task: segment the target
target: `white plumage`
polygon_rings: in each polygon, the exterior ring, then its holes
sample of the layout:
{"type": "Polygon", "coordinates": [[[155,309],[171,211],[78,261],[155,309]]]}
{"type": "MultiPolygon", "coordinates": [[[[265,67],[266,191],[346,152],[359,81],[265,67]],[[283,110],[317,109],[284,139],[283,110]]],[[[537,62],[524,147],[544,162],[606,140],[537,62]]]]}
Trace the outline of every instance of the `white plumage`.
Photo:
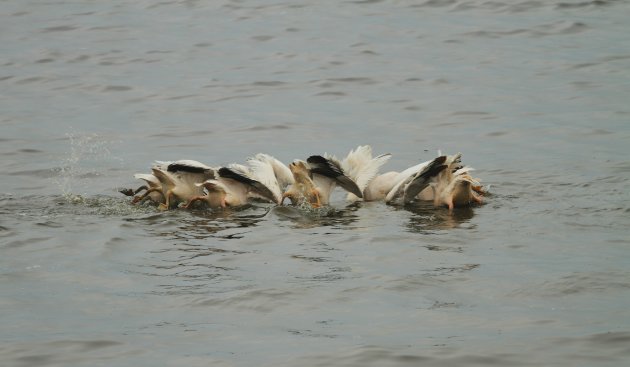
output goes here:
{"type": "MultiPolygon", "coordinates": [[[[191,198],[186,205],[188,209],[195,201],[204,201],[210,208],[227,207],[233,207],[246,204],[250,198],[257,198],[273,202],[278,204],[281,196],[276,195],[269,187],[259,180],[257,176],[249,167],[238,164],[231,164],[226,167],[218,169],[216,177],[195,185],[199,188],[205,188],[206,192],[191,198]]],[[[261,165],[260,170],[269,168],[261,165]]]]}
{"type": "Polygon", "coordinates": [[[419,193],[430,185],[434,181],[436,176],[447,167],[444,163],[446,156],[440,156],[430,161],[424,162],[418,165],[411,167],[404,171],[397,177],[396,182],[385,198],[386,203],[391,203],[395,201],[400,201],[404,205],[414,200],[419,193]]]}
{"type": "Polygon", "coordinates": [[[419,193],[431,183],[433,179],[441,170],[446,168],[441,166],[445,157],[441,156],[429,161],[424,162],[408,168],[401,172],[391,171],[377,176],[369,182],[364,192],[364,200],[369,201],[377,201],[382,200],[388,203],[400,202],[405,204],[413,200],[418,193],[419,193]]]}
{"type": "Polygon", "coordinates": [[[142,195],[134,197],[132,203],[138,203],[143,201],[144,199],[149,198],[153,202],[157,204],[161,204],[165,202],[164,196],[162,192],[162,186],[158,178],[152,174],[138,173],[134,175],[134,178],[142,180],[146,182],[147,186],[144,186],[135,191],[136,195],[141,189],[146,188],[147,191],[142,195]]]}
{"type": "Polygon", "coordinates": [[[329,204],[331,195],[337,185],[348,191],[347,200],[384,201],[389,204],[406,204],[415,200],[433,201],[435,206],[447,206],[450,210],[457,206],[482,202],[483,190],[478,180],[469,175],[473,168],[461,165],[461,153],[438,157],[408,168],[401,172],[393,171],[378,175],[379,169],[391,158],[390,153],[372,157],[372,149],[368,144],[352,149],[342,161],[329,154],[310,156],[306,161],[296,160],[287,166],[271,155],[260,153],[247,159],[247,165],[233,164],[217,169],[194,160],[156,161],[152,167],[152,174],[134,174],[135,178],[147,183],[136,190],[122,189],[123,194],[131,196],[145,190],[144,194],[133,197],[134,203],[147,199],[159,204],[160,210],[169,209],[183,202],[188,209],[195,201],[202,201],[212,208],[245,205],[252,198],[282,204],[284,198],[290,198],[293,204],[305,202],[315,207],[329,204]]]}
{"type": "Polygon", "coordinates": [[[306,162],[299,160],[292,162],[289,166],[294,178],[294,183],[288,188],[283,197],[289,197],[293,204],[304,201],[315,207],[329,204],[331,194],[337,184],[347,191],[361,198],[363,196],[362,191],[352,179],[350,178],[342,167],[342,163],[338,161],[335,157],[327,154],[323,156],[317,155],[310,156],[306,162]]]}
{"type": "Polygon", "coordinates": [[[283,194],[289,185],[294,184],[294,178],[289,168],[277,159],[267,154],[259,153],[253,157],[249,158],[247,162],[250,168],[252,177],[267,187],[272,193],[274,198],[273,202],[277,204],[281,203],[283,194]]]}
{"type": "Polygon", "coordinates": [[[431,187],[420,193],[419,197],[424,200],[432,200],[435,206],[440,206],[445,205],[451,210],[457,206],[469,205],[471,203],[482,203],[483,199],[482,197],[483,191],[478,180],[473,178],[469,173],[473,168],[461,165],[461,152],[454,155],[447,156],[446,161],[447,168],[440,173],[431,187]]]}
{"type": "MultiPolygon", "coordinates": [[[[365,200],[365,190],[370,182],[376,177],[381,166],[383,166],[392,157],[389,153],[380,155],[374,158],[372,156],[372,148],[368,145],[358,146],[355,150],[351,150],[341,163],[341,167],[348,177],[354,181],[363,195],[363,199],[365,200]]],[[[361,199],[356,195],[349,192],[346,198],[351,201],[355,201],[361,199]]]]}
{"type": "Polygon", "coordinates": [[[160,209],[169,209],[173,206],[181,202],[187,202],[194,197],[203,194],[203,189],[196,185],[216,176],[216,169],[199,162],[191,160],[178,160],[180,161],[168,162],[156,161],[152,168],[153,175],[160,181],[164,198],[164,203],[160,205],[160,209]]]}

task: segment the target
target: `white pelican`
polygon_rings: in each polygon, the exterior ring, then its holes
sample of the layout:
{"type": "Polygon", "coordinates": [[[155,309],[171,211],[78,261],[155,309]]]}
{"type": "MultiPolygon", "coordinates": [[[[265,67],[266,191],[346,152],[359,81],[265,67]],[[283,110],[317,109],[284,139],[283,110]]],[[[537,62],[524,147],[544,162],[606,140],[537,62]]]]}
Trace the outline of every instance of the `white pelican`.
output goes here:
{"type": "Polygon", "coordinates": [[[294,178],[294,183],[289,186],[287,190],[283,194],[280,204],[282,204],[285,198],[289,198],[292,204],[296,205],[302,201],[309,203],[313,207],[317,208],[322,206],[321,195],[314,182],[309,167],[305,161],[297,160],[289,164],[289,168],[294,178]]]}
{"type": "Polygon", "coordinates": [[[281,204],[283,198],[283,194],[287,188],[295,182],[292,172],[287,166],[275,158],[266,154],[260,153],[252,157],[248,158],[247,162],[250,168],[251,173],[251,177],[263,184],[272,192],[274,198],[273,202],[277,204],[281,204]]]}
{"type": "Polygon", "coordinates": [[[158,207],[162,210],[167,210],[180,202],[187,202],[194,197],[203,194],[203,188],[197,185],[209,179],[215,178],[217,174],[215,169],[197,161],[189,160],[181,160],[173,162],[156,162],[152,168],[153,175],[160,181],[162,193],[164,197],[164,202],[158,207]]]}
{"type": "Polygon", "coordinates": [[[469,205],[471,203],[482,203],[483,199],[481,195],[484,193],[479,181],[471,177],[469,173],[473,168],[461,165],[461,152],[451,156],[447,156],[445,163],[448,167],[440,173],[430,187],[421,192],[418,196],[421,200],[428,200],[433,201],[435,206],[446,205],[451,210],[457,206],[469,205]]]}
{"type": "Polygon", "coordinates": [[[246,204],[250,197],[254,197],[263,198],[272,202],[278,203],[279,200],[269,188],[260,182],[253,178],[252,172],[245,166],[237,164],[233,164],[218,169],[216,177],[194,185],[201,189],[205,188],[206,192],[190,198],[185,207],[190,208],[193,203],[199,201],[203,201],[211,208],[219,208],[232,207],[246,204]]]}
{"type": "Polygon", "coordinates": [[[342,161],[331,155],[312,155],[306,161],[296,160],[288,166],[269,155],[260,153],[247,159],[248,166],[234,164],[220,168],[214,168],[193,160],[182,160],[171,162],[155,162],[152,168],[153,174],[134,174],[135,178],[147,183],[135,190],[122,188],[121,193],[131,196],[145,190],[145,194],[134,196],[133,204],[148,199],[158,204],[161,210],[169,209],[182,201],[188,209],[195,201],[204,201],[212,208],[242,205],[252,198],[262,199],[281,205],[287,196],[294,205],[304,201],[314,207],[328,205],[332,191],[338,185],[348,191],[348,200],[360,200],[369,201],[382,200],[388,203],[399,203],[406,204],[414,200],[428,200],[439,206],[446,205],[451,211],[454,207],[482,202],[484,192],[479,182],[470,175],[472,168],[461,165],[461,153],[449,156],[440,156],[432,160],[418,164],[401,172],[388,172],[377,176],[379,169],[391,158],[389,153],[372,158],[371,146],[365,145],[352,150],[342,161]]]}
{"type": "Polygon", "coordinates": [[[134,175],[134,178],[143,180],[146,184],[139,187],[135,190],[131,189],[120,189],[119,192],[127,196],[134,196],[132,203],[138,203],[143,201],[148,197],[153,203],[160,204],[164,202],[164,197],[161,191],[161,184],[157,178],[151,174],[146,174],[138,173],[134,175]],[[138,195],[142,190],[147,190],[143,195],[138,195]]]}
{"type": "Polygon", "coordinates": [[[362,191],[352,179],[347,176],[340,163],[336,158],[329,156],[312,155],[306,161],[296,160],[288,166],[294,177],[295,182],[283,195],[283,199],[288,197],[294,205],[302,200],[305,200],[314,207],[318,207],[329,204],[330,196],[334,188],[338,185],[344,189],[360,198],[363,197],[362,191]]]}
{"type": "Polygon", "coordinates": [[[152,174],[143,174],[139,173],[134,175],[134,178],[142,180],[146,182],[146,185],[140,187],[133,193],[137,194],[143,189],[147,191],[139,196],[135,196],[132,201],[132,203],[139,203],[143,201],[148,198],[153,202],[157,204],[161,204],[165,202],[164,196],[162,192],[162,186],[158,178],[152,174]]]}
{"type": "Polygon", "coordinates": [[[405,204],[413,201],[417,194],[429,186],[433,179],[443,170],[448,167],[444,164],[446,157],[441,156],[432,160],[424,162],[406,169],[401,172],[392,171],[377,176],[372,180],[368,184],[364,191],[364,201],[370,201],[383,200],[388,203],[399,202],[405,204]]]}

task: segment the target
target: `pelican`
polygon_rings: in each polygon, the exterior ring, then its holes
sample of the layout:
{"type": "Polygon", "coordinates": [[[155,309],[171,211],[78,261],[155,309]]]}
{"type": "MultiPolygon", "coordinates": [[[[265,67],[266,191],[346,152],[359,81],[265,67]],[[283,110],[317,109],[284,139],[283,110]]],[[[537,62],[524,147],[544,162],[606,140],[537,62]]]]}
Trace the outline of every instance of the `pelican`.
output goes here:
{"type": "Polygon", "coordinates": [[[454,207],[483,202],[484,191],[478,180],[469,175],[473,168],[461,164],[461,152],[454,155],[440,155],[433,159],[408,168],[401,172],[393,171],[378,175],[378,171],[391,158],[391,154],[383,154],[372,158],[372,149],[368,144],[352,149],[342,161],[329,154],[309,156],[306,161],[296,160],[287,166],[271,155],[260,153],[247,159],[247,165],[233,164],[219,168],[214,168],[193,160],[184,160],[164,162],[156,161],[152,167],[152,174],[134,174],[135,179],[143,180],[146,184],[136,189],[121,189],[120,193],[134,197],[132,202],[137,203],[149,199],[158,204],[160,210],[167,210],[180,203],[184,203],[187,209],[196,202],[201,201],[215,208],[243,205],[251,199],[260,199],[281,205],[286,197],[293,205],[304,202],[314,207],[329,205],[331,193],[337,185],[348,191],[347,199],[351,201],[359,200],[370,201],[382,200],[389,204],[395,203],[406,204],[415,200],[432,201],[435,206],[447,206],[451,211],[454,207]]]}
{"type": "Polygon", "coordinates": [[[469,205],[471,203],[482,203],[484,192],[479,181],[473,178],[469,173],[473,168],[461,165],[461,152],[451,156],[447,156],[445,163],[448,167],[440,173],[430,187],[421,192],[418,196],[419,199],[433,201],[435,206],[440,206],[445,205],[451,210],[457,206],[469,205]]]}
{"type": "Polygon", "coordinates": [[[245,166],[237,164],[232,164],[226,167],[222,167],[217,171],[217,175],[213,178],[200,183],[196,183],[195,186],[206,192],[190,198],[184,208],[190,208],[192,204],[198,201],[204,202],[211,208],[222,208],[238,206],[246,204],[249,198],[253,197],[262,198],[269,201],[277,203],[279,199],[276,196],[267,186],[255,179],[251,171],[245,166]]]}
{"type": "Polygon", "coordinates": [[[144,180],[146,184],[137,189],[134,193],[137,194],[142,190],[147,190],[144,194],[138,196],[134,196],[132,203],[139,203],[143,201],[147,198],[158,205],[164,203],[165,200],[162,191],[162,186],[158,178],[152,174],[143,174],[139,173],[134,175],[134,178],[144,180]]]}
{"type": "Polygon", "coordinates": [[[408,168],[401,172],[391,171],[377,176],[369,182],[364,191],[364,201],[373,201],[382,200],[387,203],[402,202],[402,204],[406,204],[410,202],[423,190],[428,187],[437,175],[447,167],[444,163],[446,159],[444,155],[431,160],[424,162],[408,168]]]}
{"type": "Polygon", "coordinates": [[[344,189],[360,198],[364,197],[362,191],[352,179],[348,177],[341,164],[335,157],[331,156],[311,155],[306,162],[297,160],[289,165],[295,181],[283,195],[282,202],[287,196],[294,205],[303,200],[315,207],[320,207],[329,204],[330,197],[334,188],[338,185],[344,189]]]}
{"type": "Polygon", "coordinates": [[[146,174],[138,173],[134,175],[134,178],[143,180],[146,184],[139,187],[135,190],[131,189],[120,189],[119,192],[127,196],[134,196],[132,203],[138,203],[144,201],[148,197],[151,201],[155,203],[160,204],[164,202],[164,198],[161,191],[161,184],[157,178],[151,174],[146,174]],[[143,195],[138,195],[142,190],[147,190],[143,195]]]}
{"type": "Polygon", "coordinates": [[[269,189],[273,195],[273,202],[277,204],[281,204],[283,198],[283,194],[290,185],[294,184],[295,180],[291,171],[286,165],[272,156],[263,153],[259,153],[253,157],[248,158],[247,162],[250,168],[252,178],[258,181],[269,189]]]}
{"type": "Polygon", "coordinates": [[[217,174],[216,169],[199,162],[191,160],[181,160],[173,162],[156,162],[152,168],[153,175],[158,179],[161,185],[161,191],[164,197],[164,202],[159,205],[159,210],[169,210],[172,206],[182,202],[187,202],[194,197],[203,194],[203,188],[197,185],[206,181],[206,180],[215,178],[217,174]]]}
{"type": "Polygon", "coordinates": [[[309,167],[305,161],[297,160],[289,164],[289,168],[294,178],[294,183],[289,186],[282,196],[280,204],[282,204],[285,198],[289,198],[292,204],[296,205],[303,201],[309,204],[313,207],[317,208],[322,206],[321,195],[314,182],[309,167]]]}

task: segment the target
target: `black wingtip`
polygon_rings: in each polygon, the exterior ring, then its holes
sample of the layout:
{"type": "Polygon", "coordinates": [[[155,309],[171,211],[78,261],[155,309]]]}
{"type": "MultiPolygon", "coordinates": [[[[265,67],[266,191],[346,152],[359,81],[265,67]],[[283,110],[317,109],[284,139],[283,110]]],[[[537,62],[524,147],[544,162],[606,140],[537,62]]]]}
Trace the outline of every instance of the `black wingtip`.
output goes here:
{"type": "Polygon", "coordinates": [[[328,160],[322,156],[320,155],[313,155],[307,158],[307,163],[314,164],[328,164],[328,160]]]}
{"type": "Polygon", "coordinates": [[[340,185],[344,189],[360,198],[363,198],[363,195],[357,184],[351,179],[348,177],[344,175],[345,176],[341,176],[337,177],[337,181],[340,185]]]}
{"type": "Polygon", "coordinates": [[[311,172],[315,173],[334,179],[339,176],[343,176],[344,174],[341,168],[337,164],[330,160],[322,156],[318,155],[312,155],[307,159],[307,163],[309,163],[311,172]]]}
{"type": "Polygon", "coordinates": [[[345,174],[339,164],[320,155],[312,155],[306,160],[311,166],[311,173],[319,174],[334,180],[344,189],[362,199],[363,194],[355,182],[345,174]]]}
{"type": "Polygon", "coordinates": [[[248,186],[263,197],[275,203],[277,200],[269,188],[260,182],[256,180],[250,178],[227,167],[221,167],[218,171],[219,176],[225,178],[232,179],[236,181],[240,182],[248,186]]]}
{"type": "Polygon", "coordinates": [[[448,167],[448,166],[443,163],[446,161],[447,156],[441,156],[434,159],[424,171],[421,175],[422,177],[426,178],[433,177],[437,175],[441,172],[448,167]]]}
{"type": "Polygon", "coordinates": [[[236,181],[241,182],[248,185],[253,185],[251,184],[255,181],[239,173],[234,170],[227,167],[221,167],[218,171],[218,173],[220,177],[232,179],[236,181]]]}
{"type": "Polygon", "coordinates": [[[208,169],[206,168],[196,166],[192,166],[184,164],[178,163],[172,163],[167,166],[167,171],[170,172],[180,172],[199,173],[203,173],[208,171],[208,169]]]}

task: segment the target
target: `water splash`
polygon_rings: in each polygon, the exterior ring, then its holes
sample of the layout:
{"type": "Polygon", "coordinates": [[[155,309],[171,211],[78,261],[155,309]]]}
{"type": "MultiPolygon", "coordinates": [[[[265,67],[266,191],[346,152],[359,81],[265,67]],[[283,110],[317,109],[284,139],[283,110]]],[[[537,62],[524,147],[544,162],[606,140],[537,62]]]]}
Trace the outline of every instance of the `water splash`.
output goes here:
{"type": "Polygon", "coordinates": [[[88,134],[67,133],[65,134],[70,144],[70,150],[67,156],[63,159],[53,180],[54,184],[58,186],[63,196],[69,201],[82,201],[81,197],[87,196],[87,189],[93,185],[94,181],[103,175],[102,170],[104,163],[113,159],[120,161],[122,160],[112,156],[110,149],[112,142],[94,133],[88,134]]]}
{"type": "Polygon", "coordinates": [[[332,216],[336,214],[336,210],[331,206],[326,205],[319,207],[314,207],[310,204],[304,201],[299,203],[299,204],[295,206],[303,216],[313,219],[332,216]]]}
{"type": "Polygon", "coordinates": [[[69,194],[58,197],[57,201],[50,214],[59,215],[87,215],[110,216],[128,216],[152,214],[156,214],[155,206],[148,204],[144,204],[132,205],[127,199],[102,195],[88,196],[77,194],[69,194]]]}

